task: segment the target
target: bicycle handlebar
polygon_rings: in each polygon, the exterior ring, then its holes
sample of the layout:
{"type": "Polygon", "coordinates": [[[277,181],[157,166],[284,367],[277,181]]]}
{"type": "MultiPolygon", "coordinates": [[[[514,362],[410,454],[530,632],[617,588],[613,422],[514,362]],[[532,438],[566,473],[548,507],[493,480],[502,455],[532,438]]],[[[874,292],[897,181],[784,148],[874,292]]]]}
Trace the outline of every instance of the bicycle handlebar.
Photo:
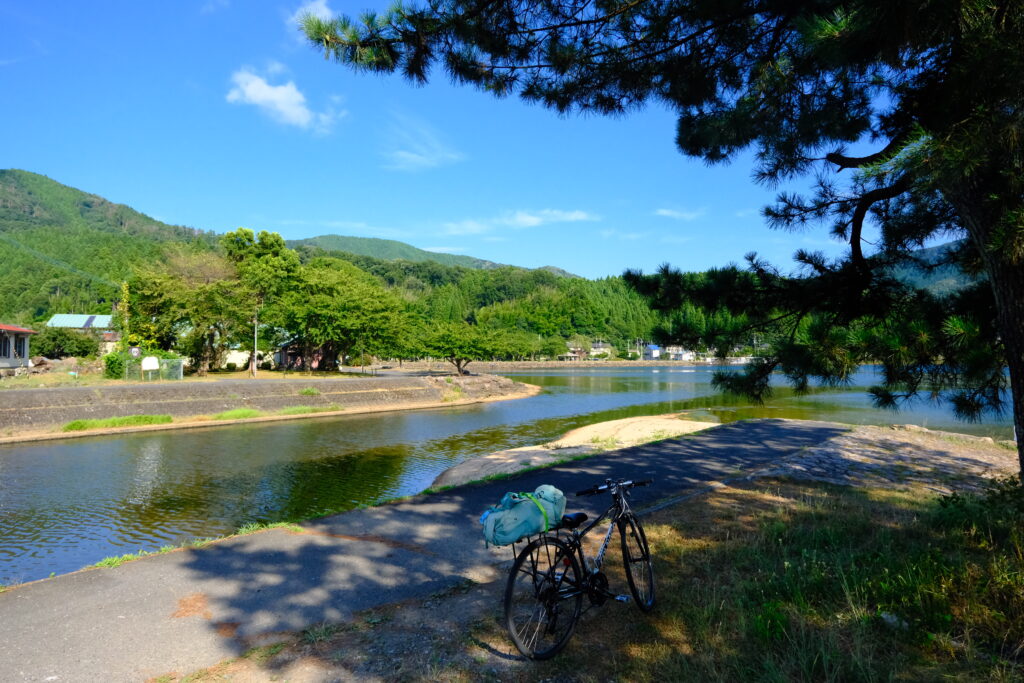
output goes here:
{"type": "Polygon", "coordinates": [[[605,484],[597,485],[590,488],[575,493],[576,496],[590,496],[599,494],[609,490],[613,487],[624,489],[639,486],[645,486],[654,483],[652,479],[639,481],[625,480],[621,480],[614,482],[607,480],[605,484]]]}

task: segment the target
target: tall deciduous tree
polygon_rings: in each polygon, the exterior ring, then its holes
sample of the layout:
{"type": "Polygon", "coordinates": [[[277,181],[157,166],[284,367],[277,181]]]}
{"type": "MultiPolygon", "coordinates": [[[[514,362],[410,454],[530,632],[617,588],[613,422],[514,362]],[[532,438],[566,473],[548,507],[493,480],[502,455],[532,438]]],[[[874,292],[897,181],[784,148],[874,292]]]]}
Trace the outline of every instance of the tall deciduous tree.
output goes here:
{"type": "MultiPolygon", "coordinates": [[[[769,370],[782,366],[799,384],[810,375],[836,382],[848,374],[851,362],[829,362],[851,348],[872,349],[886,360],[886,383],[877,392],[883,401],[952,388],[959,411],[967,417],[1002,408],[1003,364],[1008,365],[1017,430],[1024,429],[1024,81],[1024,4],[1018,0],[611,0],[599,1],[433,0],[428,5],[365,15],[359,20],[306,17],[302,27],[311,43],[338,62],[379,72],[397,71],[420,83],[439,61],[454,79],[502,96],[514,93],[558,110],[619,113],[654,100],[678,113],[677,144],[683,153],[713,162],[727,161],[748,146],[757,149],[757,177],[770,184],[815,171],[819,180],[811,197],[784,194],[765,214],[774,226],[791,228],[822,221],[850,245],[846,257],[832,263],[819,254],[797,253],[805,269],[801,279],[785,278],[752,255],[753,284],[748,312],[785,329],[782,346],[748,377],[747,389],[766,389],[769,370]],[[887,275],[893,265],[912,259],[911,249],[939,236],[967,237],[961,260],[985,275],[986,299],[936,301],[896,285],[887,275]],[[881,229],[876,255],[864,247],[865,225],[872,219],[881,229]],[[956,352],[978,344],[990,351],[979,358],[956,352]],[[869,153],[853,155],[847,147],[855,142],[875,145],[869,153]]],[[[667,270],[641,286],[666,294],[676,276],[667,270]]]]}
{"type": "Polygon", "coordinates": [[[285,242],[279,234],[261,231],[257,237],[250,229],[240,228],[223,236],[221,242],[229,259],[235,263],[239,278],[248,296],[252,310],[253,345],[249,361],[250,375],[256,378],[257,370],[256,360],[260,312],[265,306],[273,302],[294,285],[299,268],[299,259],[296,253],[286,247],[285,242]]]}
{"type": "Polygon", "coordinates": [[[402,304],[373,278],[349,263],[333,259],[323,258],[312,261],[301,269],[296,285],[281,297],[282,325],[295,335],[304,348],[305,365],[308,369],[313,348],[321,348],[328,363],[336,359],[341,360],[355,351],[379,355],[390,351],[399,337],[403,323],[402,304]]]}

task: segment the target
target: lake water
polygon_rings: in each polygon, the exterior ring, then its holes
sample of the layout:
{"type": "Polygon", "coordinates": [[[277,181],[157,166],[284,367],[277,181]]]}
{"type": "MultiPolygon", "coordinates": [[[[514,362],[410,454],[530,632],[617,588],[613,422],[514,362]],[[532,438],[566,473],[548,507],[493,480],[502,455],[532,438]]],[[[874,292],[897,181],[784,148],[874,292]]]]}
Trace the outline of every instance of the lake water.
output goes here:
{"type": "Polygon", "coordinates": [[[864,389],[874,382],[872,369],[861,370],[849,388],[817,390],[801,397],[782,387],[771,401],[761,407],[717,394],[709,384],[713,368],[682,366],[669,368],[629,367],[508,373],[515,379],[543,387],[545,392],[531,398],[443,409],[90,438],[0,447],[0,584],[16,583],[72,571],[108,556],[157,548],[197,538],[227,534],[246,523],[305,519],[424,490],[442,470],[473,456],[553,440],[570,429],[611,419],[684,411],[696,419],[727,421],[756,417],[781,417],[865,424],[913,423],[935,429],[1012,438],[1010,417],[976,426],[955,421],[947,408],[924,402],[898,413],[873,409],[864,389]]]}

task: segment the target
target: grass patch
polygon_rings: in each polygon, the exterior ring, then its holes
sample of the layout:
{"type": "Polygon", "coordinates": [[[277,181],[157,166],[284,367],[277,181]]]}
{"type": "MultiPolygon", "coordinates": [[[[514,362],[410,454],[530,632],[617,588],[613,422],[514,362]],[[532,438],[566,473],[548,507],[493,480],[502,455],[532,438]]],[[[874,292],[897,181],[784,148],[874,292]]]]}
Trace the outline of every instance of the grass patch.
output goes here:
{"type": "Polygon", "coordinates": [[[299,390],[298,394],[304,396],[318,396],[321,394],[320,390],[315,387],[307,387],[299,390]]]}
{"type": "Polygon", "coordinates": [[[242,526],[232,535],[237,536],[273,529],[284,529],[296,533],[301,533],[305,531],[302,527],[294,523],[288,522],[265,523],[253,522],[242,526]]]}
{"type": "Polygon", "coordinates": [[[320,623],[309,627],[302,632],[302,641],[307,644],[314,645],[327,641],[336,633],[340,630],[340,626],[332,624],[320,623]]]}
{"type": "Polygon", "coordinates": [[[279,410],[274,414],[281,415],[293,415],[312,414],[326,412],[334,412],[341,409],[335,405],[329,406],[290,406],[279,410]]]}
{"type": "Polygon", "coordinates": [[[261,411],[249,408],[238,408],[219,413],[212,416],[212,420],[227,420],[246,419],[260,417],[264,416],[266,414],[261,411]]]}
{"type": "Polygon", "coordinates": [[[288,643],[283,642],[259,647],[255,647],[248,650],[241,657],[258,665],[262,665],[278,654],[287,647],[288,643]]]}
{"type": "Polygon", "coordinates": [[[109,556],[88,567],[103,568],[113,568],[134,560],[149,556],[163,554],[169,552],[178,548],[178,546],[166,545],[157,550],[151,551],[140,550],[136,553],[131,553],[118,556],[109,556]]]}
{"type": "MultiPolygon", "coordinates": [[[[573,642],[545,676],[602,679],[608,665],[621,680],[808,680],[843,681],[963,679],[1020,680],[1024,672],[1021,651],[1024,635],[1024,496],[1019,485],[1003,482],[984,497],[933,498],[924,494],[789,483],[782,480],[766,489],[763,483],[723,489],[654,514],[644,520],[654,555],[659,605],[649,619],[631,613],[585,622],[573,642]]],[[[615,553],[605,565],[614,587],[625,582],[615,553]]]]}
{"type": "Polygon", "coordinates": [[[443,392],[442,397],[442,401],[447,402],[452,402],[460,400],[464,398],[464,391],[462,387],[457,385],[455,385],[443,392]]]}
{"type": "Polygon", "coordinates": [[[173,418],[169,415],[135,415],[129,416],[107,418],[103,419],[84,419],[76,420],[66,423],[61,429],[65,432],[82,431],[94,429],[141,426],[147,425],[166,424],[173,422],[173,418]]]}

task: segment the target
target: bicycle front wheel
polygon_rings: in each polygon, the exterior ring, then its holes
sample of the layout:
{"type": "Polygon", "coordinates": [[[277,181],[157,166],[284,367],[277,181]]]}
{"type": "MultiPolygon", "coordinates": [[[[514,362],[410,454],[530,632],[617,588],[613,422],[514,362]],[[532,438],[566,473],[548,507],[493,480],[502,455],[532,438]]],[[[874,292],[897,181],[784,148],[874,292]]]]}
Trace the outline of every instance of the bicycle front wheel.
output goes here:
{"type": "Polygon", "coordinates": [[[619,521],[619,527],[623,557],[628,585],[638,608],[645,612],[652,611],[655,601],[655,594],[653,568],[646,536],[639,519],[631,514],[619,521]]]}
{"type": "Polygon", "coordinates": [[[526,546],[516,559],[509,575],[504,602],[506,625],[513,642],[521,653],[530,659],[541,660],[551,658],[564,648],[572,634],[580,614],[583,595],[581,571],[577,560],[570,547],[556,537],[542,536],[526,546]]]}

